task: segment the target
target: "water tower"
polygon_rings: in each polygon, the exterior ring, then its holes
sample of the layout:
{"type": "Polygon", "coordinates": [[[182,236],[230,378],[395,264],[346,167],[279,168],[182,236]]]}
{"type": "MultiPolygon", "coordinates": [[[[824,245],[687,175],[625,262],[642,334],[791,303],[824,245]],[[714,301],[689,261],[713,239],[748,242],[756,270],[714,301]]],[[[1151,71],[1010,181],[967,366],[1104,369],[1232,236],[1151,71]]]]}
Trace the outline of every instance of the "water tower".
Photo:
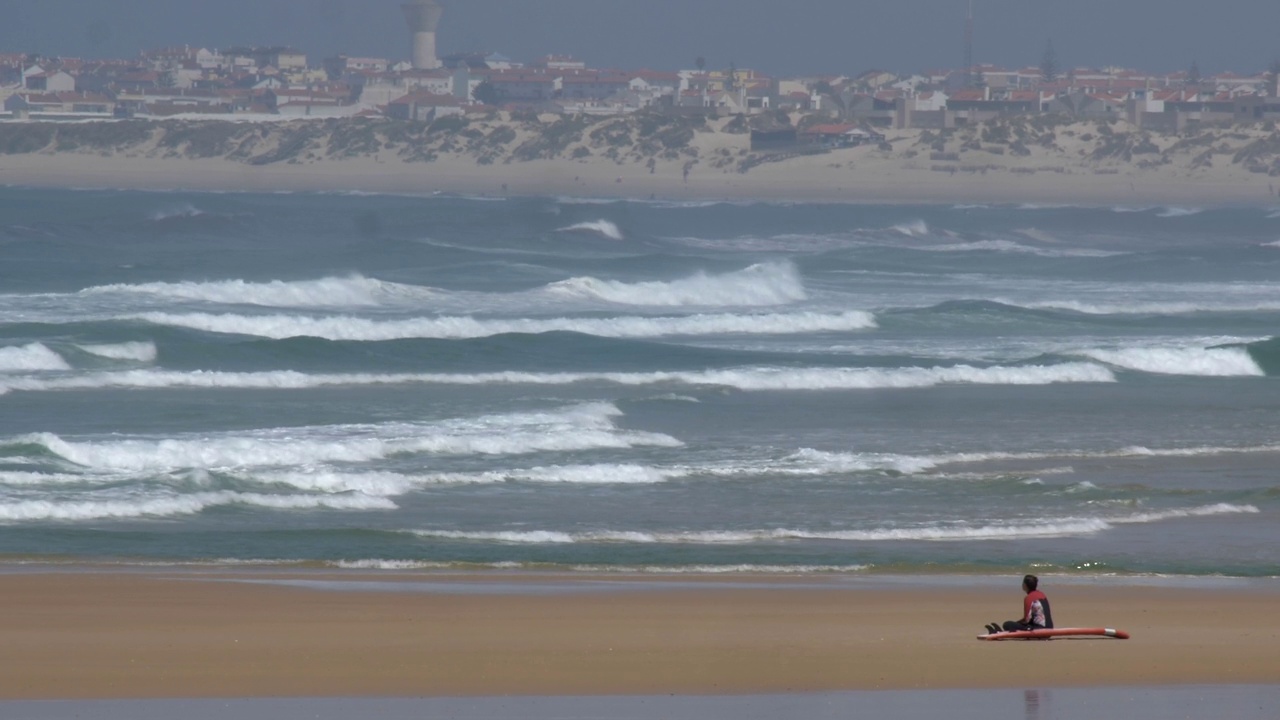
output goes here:
{"type": "Polygon", "coordinates": [[[443,9],[435,0],[417,0],[401,4],[407,22],[413,35],[413,45],[412,64],[415,69],[437,69],[441,66],[436,49],[436,31],[443,9]]]}

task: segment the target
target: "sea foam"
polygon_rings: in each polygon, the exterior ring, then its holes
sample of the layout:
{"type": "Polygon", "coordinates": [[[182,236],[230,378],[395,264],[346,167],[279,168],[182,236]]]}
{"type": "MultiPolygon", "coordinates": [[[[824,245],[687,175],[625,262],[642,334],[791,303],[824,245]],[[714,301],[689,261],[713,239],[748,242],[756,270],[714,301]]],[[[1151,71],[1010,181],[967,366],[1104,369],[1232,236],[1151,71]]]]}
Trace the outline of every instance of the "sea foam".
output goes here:
{"type": "Polygon", "coordinates": [[[736,545],[798,541],[830,541],[853,542],[917,541],[942,542],[1008,540],[1092,535],[1112,529],[1116,524],[1145,524],[1192,517],[1229,514],[1257,514],[1258,507],[1222,504],[1107,517],[1075,518],[979,525],[958,522],[910,527],[876,528],[864,530],[815,530],[796,528],[696,531],[639,531],[612,529],[577,531],[544,529],[538,530],[498,530],[476,531],[424,529],[412,531],[419,537],[461,541],[535,545],[558,544],[655,544],[682,545],[736,545]]]}
{"type": "Polygon", "coordinates": [[[466,316],[454,316],[393,320],[375,320],[346,316],[314,317],[294,315],[270,315],[146,313],[123,319],[136,319],[158,325],[183,327],[209,332],[249,335],[279,339],[306,336],[345,341],[380,341],[411,338],[459,339],[485,337],[508,333],[578,332],[603,337],[628,338],[728,334],[789,334],[862,330],[877,327],[874,316],[861,310],[839,313],[804,312],[771,314],[703,314],[668,317],[655,317],[482,319],[466,316]]]}
{"type": "Polygon", "coordinates": [[[792,263],[772,262],[752,266],[740,271],[719,275],[698,274],[681,280],[628,283],[587,277],[575,278],[550,285],[547,289],[552,293],[598,299],[613,303],[646,306],[759,306],[778,305],[801,301],[807,297],[799,272],[792,263]]]}
{"type": "Polygon", "coordinates": [[[0,347],[0,372],[62,371],[71,370],[70,366],[62,356],[39,342],[23,346],[0,347]]]}
{"type": "Polygon", "coordinates": [[[134,293],[174,299],[220,304],[250,305],[291,308],[298,307],[369,307],[382,305],[389,300],[400,298],[426,298],[432,293],[430,289],[384,282],[359,276],[341,278],[335,277],[301,281],[273,281],[260,283],[232,280],[205,282],[163,282],[139,284],[118,284],[93,287],[81,291],[82,295],[134,293]]]}
{"type": "Polygon", "coordinates": [[[79,349],[90,354],[108,359],[144,363],[154,362],[158,355],[157,346],[152,342],[129,342],[124,343],[97,345],[77,345],[79,349]]]}
{"type": "Polygon", "coordinates": [[[1110,365],[1143,372],[1158,374],[1225,377],[1232,376],[1264,376],[1265,373],[1244,348],[1131,348],[1115,350],[1096,349],[1081,351],[1081,355],[1110,365]]]}
{"type": "Polygon", "coordinates": [[[889,389],[923,388],[951,384],[1008,385],[1042,385],[1062,383],[1115,383],[1113,372],[1096,363],[1064,363],[1044,366],[980,367],[964,366],[921,368],[746,368],[722,370],[655,372],[567,372],[563,373],[505,372],[462,374],[307,374],[290,371],[250,373],[197,371],[193,372],[142,370],[96,373],[60,378],[32,378],[20,377],[0,379],[0,395],[13,391],[59,391],[107,388],[230,388],[290,390],[337,386],[431,384],[460,385],[564,385],[583,383],[608,383],[629,386],[673,384],[725,386],[745,391],[780,391],[889,389]]]}
{"type": "Polygon", "coordinates": [[[928,235],[930,231],[928,224],[923,219],[915,219],[910,221],[892,226],[891,230],[909,237],[923,237],[928,235]]]}
{"type": "MultiPolygon", "coordinates": [[[[1027,245],[1007,240],[977,240],[967,242],[915,247],[914,250],[933,252],[990,252],[1024,254],[1050,258],[1085,257],[1108,257],[1125,254],[1120,252],[1079,248],[1045,248],[1027,245]]],[[[1024,230],[1023,234],[1030,234],[1024,230]]]]}
{"type": "Polygon", "coordinates": [[[508,483],[583,485],[626,485],[662,483],[683,473],[638,465],[606,464],[535,467],[527,469],[512,469],[465,473],[434,473],[415,475],[387,472],[343,472],[331,470],[319,470],[292,472],[256,472],[245,478],[263,483],[288,486],[299,490],[332,493],[357,492],[372,496],[397,496],[418,488],[440,485],[476,485],[508,483]]]}
{"type": "Polygon", "coordinates": [[[618,429],[612,419],[619,412],[613,405],[594,403],[554,411],[486,416],[433,423],[390,423],[371,425],[268,429],[247,434],[185,435],[168,438],[131,438],[103,441],[69,440],[48,432],[19,437],[5,444],[35,444],[76,465],[97,471],[134,471],[157,472],[191,468],[225,469],[312,466],[321,463],[360,463],[408,454],[475,455],[506,455],[644,446],[679,447],[680,441],[663,434],[618,429]]]}
{"type": "Polygon", "coordinates": [[[601,220],[592,221],[579,223],[566,227],[560,229],[559,232],[577,232],[594,233],[609,239],[619,241],[624,239],[623,233],[616,224],[608,220],[601,220]]]}
{"type": "Polygon", "coordinates": [[[148,517],[171,517],[197,514],[212,508],[237,505],[278,510],[317,509],[350,510],[394,510],[396,505],[387,499],[356,495],[332,496],[272,495],[223,491],[158,498],[78,500],[32,500],[0,502],[0,521],[38,521],[42,520],[75,521],[148,517]]]}

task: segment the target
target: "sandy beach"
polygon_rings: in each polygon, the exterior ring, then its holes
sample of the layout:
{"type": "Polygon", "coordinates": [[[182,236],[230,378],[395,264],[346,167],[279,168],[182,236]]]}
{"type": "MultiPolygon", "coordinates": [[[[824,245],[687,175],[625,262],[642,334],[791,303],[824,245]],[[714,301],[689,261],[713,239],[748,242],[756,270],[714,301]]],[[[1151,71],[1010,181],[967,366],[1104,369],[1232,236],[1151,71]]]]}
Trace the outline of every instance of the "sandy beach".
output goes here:
{"type": "Polygon", "coordinates": [[[419,195],[442,193],[488,196],[554,196],[680,200],[752,200],[872,203],[944,203],[1117,205],[1266,206],[1280,204],[1275,174],[1280,173],[1280,140],[1268,127],[1210,128],[1194,136],[1152,134],[1124,124],[1066,123],[1041,132],[1025,122],[1010,129],[998,123],[952,131],[886,130],[886,143],[816,152],[774,154],[751,152],[749,134],[728,131],[732,119],[714,119],[693,129],[667,117],[650,136],[638,118],[593,119],[546,116],[524,123],[505,116],[471,121],[462,131],[434,133],[424,125],[296,122],[259,124],[186,121],[146,124],[1,124],[0,184],[41,187],[240,192],[362,192],[419,195]]]}
{"type": "Polygon", "coordinates": [[[335,577],[166,573],[37,572],[4,575],[0,699],[569,695],[733,694],[804,693],[856,690],[1178,685],[1183,684],[1269,684],[1280,674],[1280,619],[1259,610],[1276,602],[1273,586],[1178,587],[1113,584],[1061,584],[1045,579],[1060,626],[1112,625],[1132,633],[1132,640],[1093,639],[990,643],[975,640],[983,623],[1015,615],[1020,605],[1016,579],[975,578],[956,583],[844,583],[815,579],[673,579],[598,577],[477,576],[335,577]]]}
{"type": "Polygon", "coordinates": [[[1120,205],[1162,204],[1204,206],[1277,204],[1266,177],[1228,170],[1211,175],[1180,177],[1140,171],[1125,175],[1059,174],[1022,175],[1001,173],[955,175],[897,166],[890,161],[859,158],[866,150],[841,151],[854,166],[852,170],[830,156],[795,159],[787,163],[757,167],[745,174],[715,171],[692,172],[686,183],[675,163],[652,174],[639,165],[620,167],[608,162],[539,161],[486,167],[464,158],[446,158],[426,165],[362,157],[300,165],[253,166],[221,159],[173,159],[106,157],[78,154],[0,156],[0,184],[56,188],[213,191],[218,192],[360,192],[423,195],[445,193],[485,196],[550,196],[655,199],[684,201],[743,200],[886,203],[948,203],[1120,205]]]}

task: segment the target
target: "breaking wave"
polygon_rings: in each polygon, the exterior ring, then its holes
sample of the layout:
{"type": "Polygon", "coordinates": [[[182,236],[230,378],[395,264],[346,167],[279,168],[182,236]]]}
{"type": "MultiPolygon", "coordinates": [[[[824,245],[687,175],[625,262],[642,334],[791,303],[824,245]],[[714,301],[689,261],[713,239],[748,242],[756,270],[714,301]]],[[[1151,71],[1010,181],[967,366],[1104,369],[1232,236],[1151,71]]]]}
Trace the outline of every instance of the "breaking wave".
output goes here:
{"type": "Polygon", "coordinates": [[[548,291],[572,296],[593,298],[621,304],[649,306],[756,306],[779,305],[805,300],[807,296],[799,273],[792,263],[774,262],[751,266],[741,271],[712,276],[702,273],[676,281],[627,283],[587,277],[569,279],[549,286],[548,291]]]}
{"type": "Polygon", "coordinates": [[[578,223],[567,227],[561,228],[558,232],[576,232],[595,233],[612,240],[620,241],[624,239],[623,233],[615,223],[607,220],[597,220],[594,221],[578,223]]]}
{"type": "Polygon", "coordinates": [[[62,356],[40,343],[34,343],[24,346],[0,347],[0,372],[62,371],[72,369],[62,356]]]}
{"type": "Polygon", "coordinates": [[[473,473],[443,473],[412,475],[390,472],[349,473],[323,470],[308,472],[253,473],[252,479],[261,482],[284,485],[301,490],[331,493],[357,492],[373,496],[393,496],[403,494],[415,488],[437,485],[474,485],[512,483],[580,485],[621,485],[658,484],[683,474],[679,471],[669,471],[638,465],[606,464],[602,465],[574,465],[486,471],[473,473]]]}
{"type": "Polygon", "coordinates": [[[790,334],[862,330],[876,327],[875,317],[868,312],[852,311],[840,313],[803,312],[784,314],[702,314],[676,317],[546,318],[479,319],[467,316],[454,316],[380,321],[347,316],[313,317],[290,315],[251,316],[234,314],[206,314],[144,313],[132,318],[160,325],[183,327],[209,332],[249,335],[278,339],[307,336],[332,340],[375,341],[416,338],[459,339],[485,337],[508,333],[578,332],[603,337],[626,338],[726,334],[790,334]]]}
{"type": "Polygon", "coordinates": [[[1109,257],[1124,254],[1119,252],[1078,248],[1070,249],[1044,248],[1027,245],[1007,240],[983,240],[930,246],[921,246],[912,249],[930,252],[990,252],[1026,254],[1042,257],[1056,258],[1075,257],[1109,257]]]}
{"type": "Polygon", "coordinates": [[[113,360],[130,361],[145,363],[154,362],[158,355],[157,346],[152,342],[130,342],[125,343],[98,345],[78,345],[78,349],[93,355],[113,360]]]}
{"type": "Polygon", "coordinates": [[[235,280],[207,282],[163,282],[139,284],[118,284],[94,287],[81,291],[82,295],[133,293],[168,298],[221,304],[252,305],[275,307],[374,307],[396,298],[425,297],[431,293],[430,289],[384,282],[359,276],[342,278],[334,277],[303,281],[274,281],[258,283],[235,280]]]}
{"type": "Polygon", "coordinates": [[[60,500],[32,500],[0,503],[0,522],[53,520],[58,521],[82,521],[87,520],[185,516],[198,514],[209,509],[230,506],[243,506],[277,510],[322,509],[345,510],[393,510],[397,506],[387,499],[360,495],[326,496],[273,495],[224,491],[160,498],[140,499],[60,500]]]}
{"type": "Polygon", "coordinates": [[[1157,213],[1157,217],[1166,218],[1184,217],[1198,214],[1204,211],[1203,208],[1185,207],[1170,206],[1163,209],[1157,213]]]}
{"type": "Polygon", "coordinates": [[[679,447],[681,442],[664,434],[618,430],[612,419],[621,412],[609,404],[595,403],[542,413],[517,413],[430,424],[393,423],[363,426],[327,426],[258,431],[252,434],[207,435],[157,439],[143,438],[101,441],[70,441],[51,433],[39,433],[17,439],[6,444],[32,444],[78,466],[99,471],[165,471],[194,468],[206,469],[303,466],[339,462],[365,462],[406,454],[473,455],[511,455],[541,452],[648,446],[679,447]]]}
{"type": "Polygon", "coordinates": [[[892,226],[890,229],[903,235],[910,237],[924,237],[930,234],[930,229],[927,223],[921,219],[917,219],[892,226]]]}
{"type": "Polygon", "coordinates": [[[0,380],[0,395],[12,391],[50,391],[107,388],[230,388],[299,389],[346,385],[433,384],[470,385],[561,385],[596,382],[633,386],[661,384],[714,385],[749,391],[884,389],[922,388],[948,384],[1014,385],[1042,385],[1062,383],[1115,383],[1115,376],[1105,367],[1092,363],[1065,363],[1045,366],[980,367],[964,366],[921,368],[748,368],[721,370],[654,372],[586,372],[542,373],[514,371],[466,374],[307,374],[291,371],[248,373],[205,371],[190,372],[143,370],[98,373],[58,378],[9,378],[0,380]]]}
{"type": "Polygon", "coordinates": [[[1089,315],[1187,315],[1199,313],[1244,312],[1269,312],[1280,311],[1280,301],[1243,299],[1234,301],[1228,298],[1215,301],[1163,301],[1111,303],[1089,303],[1067,300],[1022,303],[997,297],[993,301],[1010,306],[1036,310],[1062,310],[1089,315]]]}
{"type": "Polygon", "coordinates": [[[168,220],[183,218],[191,218],[206,215],[205,211],[201,210],[190,203],[183,203],[152,212],[148,215],[148,219],[154,222],[162,222],[168,220]]]}
{"type": "Polygon", "coordinates": [[[1263,370],[1244,348],[1134,348],[1115,350],[1092,349],[1079,352],[1084,356],[1110,365],[1143,372],[1159,374],[1224,377],[1235,376],[1265,376],[1263,370]]]}
{"type": "Polygon", "coordinates": [[[788,460],[798,463],[806,472],[819,473],[885,470],[905,474],[927,473],[942,466],[1005,461],[1074,460],[1140,458],[1153,457],[1204,457],[1224,455],[1280,453],[1280,444],[1271,445],[1236,447],[1207,446],[1180,448],[1150,448],[1142,446],[1131,446],[1110,450],[1076,450],[1009,452],[1005,451],[950,453],[921,456],[822,451],[809,448],[803,449],[790,456],[788,460]]]}

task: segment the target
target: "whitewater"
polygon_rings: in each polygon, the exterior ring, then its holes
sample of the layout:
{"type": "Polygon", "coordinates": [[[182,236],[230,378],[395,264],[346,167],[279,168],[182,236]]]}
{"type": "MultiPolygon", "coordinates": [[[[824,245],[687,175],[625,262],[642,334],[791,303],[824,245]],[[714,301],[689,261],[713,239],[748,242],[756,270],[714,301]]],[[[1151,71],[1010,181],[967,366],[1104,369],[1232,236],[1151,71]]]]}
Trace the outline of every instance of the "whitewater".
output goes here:
{"type": "Polygon", "coordinates": [[[1274,209],[1190,207],[896,206],[299,194],[281,195],[42,191],[0,187],[0,511],[0,562],[321,565],[339,569],[545,569],[669,573],[1037,573],[1260,577],[1280,575],[1280,485],[1276,482],[1280,299],[1280,229],[1274,209]]]}

